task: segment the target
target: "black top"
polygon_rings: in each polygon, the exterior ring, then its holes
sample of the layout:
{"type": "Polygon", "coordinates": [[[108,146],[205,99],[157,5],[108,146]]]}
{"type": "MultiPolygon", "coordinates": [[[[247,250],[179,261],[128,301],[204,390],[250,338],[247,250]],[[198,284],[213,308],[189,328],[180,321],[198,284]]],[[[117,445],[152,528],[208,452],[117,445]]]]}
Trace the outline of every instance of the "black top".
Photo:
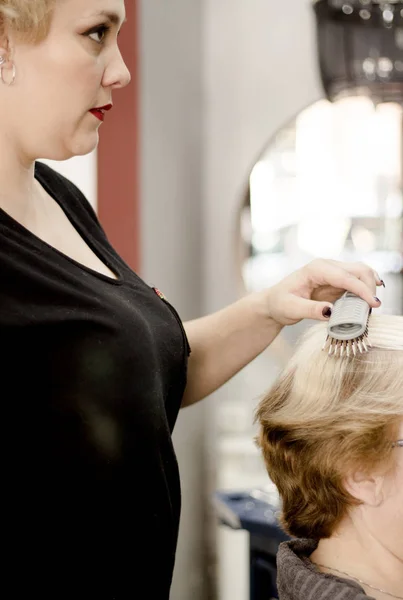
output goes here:
{"type": "Polygon", "coordinates": [[[190,350],[180,318],[170,304],[139,278],[111,248],[91,206],[72,183],[42,163],[37,163],[35,177],[60,206],[92,250],[118,277],[117,281],[86,267],[48,245],[0,209],[0,315],[1,417],[3,449],[2,474],[2,585],[8,598],[36,597],[57,599],[114,600],[145,597],[164,600],[169,597],[180,514],[180,481],[171,436],[185,388],[187,360],[190,350]]]}

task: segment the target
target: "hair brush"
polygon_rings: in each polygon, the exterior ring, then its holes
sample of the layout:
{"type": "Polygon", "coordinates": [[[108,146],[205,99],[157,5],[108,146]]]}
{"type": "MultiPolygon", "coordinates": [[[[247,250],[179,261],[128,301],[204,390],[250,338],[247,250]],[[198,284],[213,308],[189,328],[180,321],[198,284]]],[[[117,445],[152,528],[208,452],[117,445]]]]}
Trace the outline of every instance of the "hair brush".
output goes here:
{"type": "Polygon", "coordinates": [[[328,325],[328,334],[322,350],[328,350],[328,354],[336,357],[351,356],[355,356],[359,353],[367,352],[371,345],[368,336],[368,323],[371,310],[367,302],[354,294],[346,291],[343,296],[335,302],[328,325]]]}

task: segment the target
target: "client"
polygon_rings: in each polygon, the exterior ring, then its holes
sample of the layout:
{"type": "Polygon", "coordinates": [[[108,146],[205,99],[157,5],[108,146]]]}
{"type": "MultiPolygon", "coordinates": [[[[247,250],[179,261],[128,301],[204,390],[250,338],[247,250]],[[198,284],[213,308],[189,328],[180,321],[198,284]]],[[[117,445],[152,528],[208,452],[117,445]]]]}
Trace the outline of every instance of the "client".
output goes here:
{"type": "Polygon", "coordinates": [[[272,388],[260,403],[256,415],[260,426],[257,441],[262,451],[269,475],[278,488],[282,506],[281,525],[295,539],[281,544],[277,556],[279,600],[380,600],[403,599],[403,316],[370,316],[368,329],[371,345],[368,352],[337,358],[322,350],[326,335],[326,324],[319,324],[308,331],[291,360],[272,388]]]}

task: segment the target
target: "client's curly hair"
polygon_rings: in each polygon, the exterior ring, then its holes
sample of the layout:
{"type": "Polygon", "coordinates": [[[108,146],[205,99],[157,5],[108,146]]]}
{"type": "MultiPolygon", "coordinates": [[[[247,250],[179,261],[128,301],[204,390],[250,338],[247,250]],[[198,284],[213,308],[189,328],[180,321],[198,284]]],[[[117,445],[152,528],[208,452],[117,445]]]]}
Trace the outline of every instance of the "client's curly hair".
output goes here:
{"type": "Polygon", "coordinates": [[[6,28],[8,27],[18,36],[28,42],[33,43],[38,43],[44,40],[48,33],[52,15],[56,0],[0,0],[0,35],[3,35],[6,28]]]}
{"type": "Polygon", "coordinates": [[[374,347],[367,353],[360,354],[355,358],[333,358],[321,350],[326,334],[324,323],[310,329],[290,362],[275,384],[258,406],[256,418],[260,425],[257,443],[261,447],[269,475],[278,488],[282,502],[282,525],[291,536],[317,539],[329,537],[352,506],[359,502],[347,492],[343,484],[345,476],[357,469],[369,473],[379,469],[386,471],[394,467],[392,441],[396,439],[399,422],[403,417],[403,317],[385,316],[370,317],[369,337],[374,347]]]}

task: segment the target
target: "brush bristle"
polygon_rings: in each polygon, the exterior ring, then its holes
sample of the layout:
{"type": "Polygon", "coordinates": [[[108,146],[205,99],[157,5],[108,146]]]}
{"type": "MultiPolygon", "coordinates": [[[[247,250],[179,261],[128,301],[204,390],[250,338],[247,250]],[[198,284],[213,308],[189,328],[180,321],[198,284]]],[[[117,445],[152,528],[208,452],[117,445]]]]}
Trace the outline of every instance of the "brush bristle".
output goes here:
{"type": "Polygon", "coordinates": [[[339,340],[328,335],[322,349],[328,352],[328,356],[340,357],[347,356],[345,357],[357,356],[358,353],[362,354],[369,351],[372,345],[368,337],[368,326],[365,332],[360,337],[349,340],[339,340]]]}

